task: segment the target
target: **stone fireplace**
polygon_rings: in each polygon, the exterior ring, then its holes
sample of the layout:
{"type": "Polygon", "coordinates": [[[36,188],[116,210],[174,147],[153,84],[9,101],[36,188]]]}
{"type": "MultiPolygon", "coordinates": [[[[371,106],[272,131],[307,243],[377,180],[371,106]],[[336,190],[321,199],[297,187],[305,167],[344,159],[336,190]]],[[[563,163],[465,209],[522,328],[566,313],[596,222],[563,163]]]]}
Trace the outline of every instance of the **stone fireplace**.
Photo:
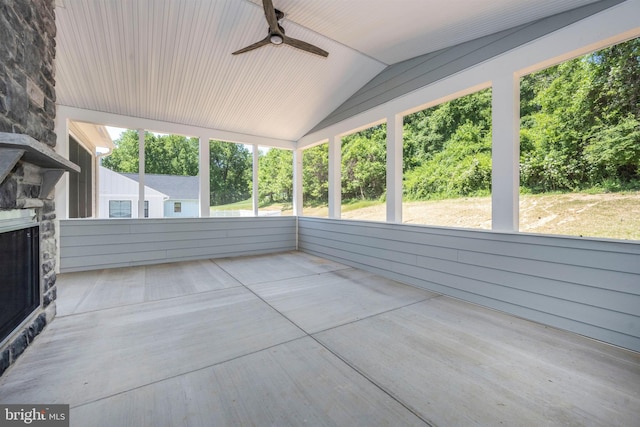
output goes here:
{"type": "Polygon", "coordinates": [[[0,245],[0,276],[0,306],[3,313],[0,317],[0,374],[6,370],[55,316],[56,282],[55,270],[56,248],[53,190],[56,183],[65,171],[78,172],[80,168],[57,154],[51,148],[27,135],[0,132],[0,245]]]}
{"type": "Polygon", "coordinates": [[[55,124],[56,108],[55,81],[55,0],[0,1],[0,234],[13,233],[0,239],[0,252],[6,267],[0,271],[0,287],[10,282],[17,289],[0,291],[3,313],[0,318],[5,325],[0,327],[0,376],[7,369],[52,319],[55,314],[56,287],[55,280],[56,241],[54,223],[53,187],[64,171],[72,171],[80,169],[53,151],[56,144],[55,124]]]}

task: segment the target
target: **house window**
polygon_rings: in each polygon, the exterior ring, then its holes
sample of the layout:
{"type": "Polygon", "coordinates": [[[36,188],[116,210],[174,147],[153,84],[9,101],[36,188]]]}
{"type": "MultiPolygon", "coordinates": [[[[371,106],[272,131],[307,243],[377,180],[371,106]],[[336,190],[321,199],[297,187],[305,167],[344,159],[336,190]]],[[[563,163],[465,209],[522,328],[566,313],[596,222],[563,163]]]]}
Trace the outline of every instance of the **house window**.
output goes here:
{"type": "Polygon", "coordinates": [[[181,202],[174,202],[174,213],[181,213],[181,202]]]}
{"type": "Polygon", "coordinates": [[[109,200],[109,218],[131,218],[131,201],[109,200]]]}
{"type": "Polygon", "coordinates": [[[149,203],[146,199],[144,202],[144,217],[147,218],[149,217],[149,203]]]}

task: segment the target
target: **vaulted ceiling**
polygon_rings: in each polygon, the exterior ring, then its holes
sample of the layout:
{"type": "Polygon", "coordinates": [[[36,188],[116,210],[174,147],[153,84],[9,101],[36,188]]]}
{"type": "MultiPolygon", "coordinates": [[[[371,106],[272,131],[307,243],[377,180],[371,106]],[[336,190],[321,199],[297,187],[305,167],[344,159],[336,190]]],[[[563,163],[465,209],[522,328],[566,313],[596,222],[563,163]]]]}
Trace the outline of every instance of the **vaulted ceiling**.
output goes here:
{"type": "Polygon", "coordinates": [[[275,7],[286,14],[281,23],[287,35],[315,45],[329,52],[327,59],[286,46],[267,46],[234,57],[232,52],[264,38],[268,27],[260,0],[56,0],[57,34],[56,81],[57,103],[66,106],[291,141],[299,139],[387,66],[398,62],[594,2],[590,0],[324,0],[273,0],[275,7]]]}

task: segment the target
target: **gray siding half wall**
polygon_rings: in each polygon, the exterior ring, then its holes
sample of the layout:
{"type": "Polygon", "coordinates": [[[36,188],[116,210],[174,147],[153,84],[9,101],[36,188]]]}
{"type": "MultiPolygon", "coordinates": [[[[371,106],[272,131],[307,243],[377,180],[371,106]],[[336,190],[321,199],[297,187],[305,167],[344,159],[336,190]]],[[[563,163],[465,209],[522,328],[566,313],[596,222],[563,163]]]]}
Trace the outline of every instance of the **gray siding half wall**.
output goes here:
{"type": "Polygon", "coordinates": [[[413,58],[387,67],[311,130],[308,134],[318,131],[406,94],[476,65],[559,29],[588,17],[620,3],[625,0],[603,0],[527,24],[515,27],[448,48],[413,58]]]}
{"type": "Polygon", "coordinates": [[[60,273],[180,261],[186,260],[229,257],[296,250],[296,217],[253,217],[249,218],[186,218],[140,219],[94,219],[60,220],[60,273]]]}
{"type": "Polygon", "coordinates": [[[410,225],[300,217],[298,223],[298,238],[299,250],[379,274],[388,278],[430,290],[640,352],[640,244],[629,242],[455,229],[410,225]]]}

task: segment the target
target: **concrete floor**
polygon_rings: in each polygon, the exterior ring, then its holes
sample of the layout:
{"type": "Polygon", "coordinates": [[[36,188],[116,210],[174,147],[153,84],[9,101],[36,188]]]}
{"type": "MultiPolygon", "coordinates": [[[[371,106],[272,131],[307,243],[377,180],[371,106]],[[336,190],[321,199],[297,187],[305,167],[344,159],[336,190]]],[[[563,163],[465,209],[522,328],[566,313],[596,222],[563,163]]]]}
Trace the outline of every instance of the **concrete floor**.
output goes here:
{"type": "Polygon", "coordinates": [[[372,426],[430,425],[435,426],[497,425],[514,426],[640,426],[640,354],[635,353],[405,285],[300,252],[203,261],[59,275],[58,317],[0,380],[0,403],[70,403],[72,426],[297,426],[301,425],[372,426]]]}

